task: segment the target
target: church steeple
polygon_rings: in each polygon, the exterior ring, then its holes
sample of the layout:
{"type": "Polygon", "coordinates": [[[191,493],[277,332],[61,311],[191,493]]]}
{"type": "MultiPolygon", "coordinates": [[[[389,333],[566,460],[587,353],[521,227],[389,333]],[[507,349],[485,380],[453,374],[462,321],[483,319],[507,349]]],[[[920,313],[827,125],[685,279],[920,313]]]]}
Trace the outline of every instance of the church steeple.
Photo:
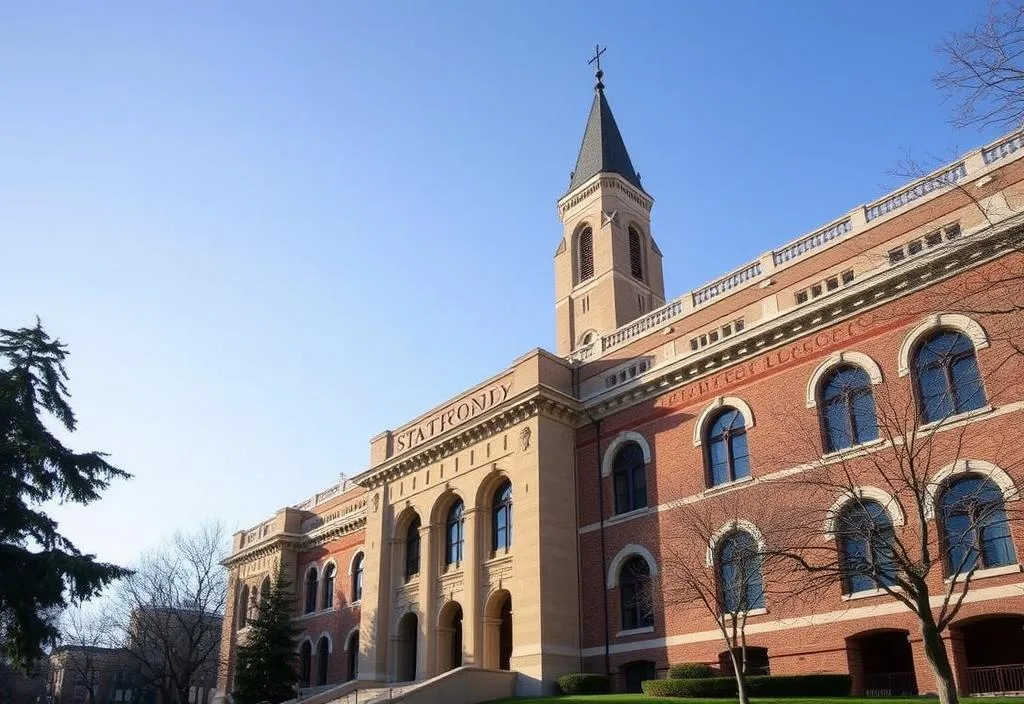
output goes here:
{"type": "Polygon", "coordinates": [[[614,173],[620,175],[633,185],[642,190],[640,179],[633,166],[627,150],[604,93],[603,72],[598,68],[596,78],[595,93],[580,149],[569,187],[570,192],[598,173],[614,173]]]}
{"type": "Polygon", "coordinates": [[[603,74],[598,63],[603,49],[597,48],[591,63],[598,62],[594,99],[568,191],[558,202],[558,212],[564,228],[563,237],[555,256],[556,349],[563,356],[600,342],[601,338],[665,303],[661,255],[650,233],[650,211],[654,201],[642,187],[604,93],[603,74]]]}

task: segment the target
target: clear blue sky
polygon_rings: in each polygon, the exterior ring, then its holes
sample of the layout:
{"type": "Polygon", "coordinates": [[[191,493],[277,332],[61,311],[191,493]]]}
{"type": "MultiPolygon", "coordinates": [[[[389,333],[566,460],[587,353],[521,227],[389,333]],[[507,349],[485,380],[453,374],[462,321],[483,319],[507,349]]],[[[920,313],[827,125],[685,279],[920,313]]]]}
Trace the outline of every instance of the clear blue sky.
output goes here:
{"type": "Polygon", "coordinates": [[[136,475],[87,509],[60,508],[63,529],[86,550],[123,562],[174,529],[219,516],[234,531],[367,466],[368,440],[500,370],[521,353],[553,342],[552,257],[561,234],[554,203],[567,186],[590,104],[593,78],[586,61],[596,41],[605,45],[606,92],[634,162],[655,200],[654,234],[664,254],[667,290],[673,297],[898,185],[888,173],[903,154],[950,156],[996,136],[951,128],[948,109],[930,82],[939,62],[932,48],[947,31],[969,26],[986,8],[985,0],[917,2],[528,2],[345,2],[3,3],[0,7],[0,238],[5,264],[0,286],[0,327],[30,324],[36,314],[71,347],[72,392],[81,423],[74,446],[107,450],[116,464],[136,475]]]}

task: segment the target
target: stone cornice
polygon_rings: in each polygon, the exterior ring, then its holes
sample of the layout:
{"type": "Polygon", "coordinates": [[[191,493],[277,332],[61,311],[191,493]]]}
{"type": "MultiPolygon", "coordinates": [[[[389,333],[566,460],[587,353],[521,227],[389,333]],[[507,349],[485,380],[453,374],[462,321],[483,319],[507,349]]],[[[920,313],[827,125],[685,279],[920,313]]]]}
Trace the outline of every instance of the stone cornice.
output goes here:
{"type": "Polygon", "coordinates": [[[326,543],[339,537],[356,532],[365,526],[366,518],[365,509],[347,514],[305,533],[282,533],[270,535],[264,540],[248,548],[242,550],[226,558],[221,564],[230,569],[279,552],[286,549],[306,550],[326,543]]]}
{"type": "Polygon", "coordinates": [[[222,565],[229,568],[238,566],[269,555],[275,554],[287,548],[302,548],[307,536],[295,533],[279,533],[268,536],[265,540],[231,555],[222,561],[222,565]]]}
{"type": "Polygon", "coordinates": [[[583,403],[586,413],[580,421],[604,417],[665,393],[824,328],[982,264],[1012,249],[1024,247],[1024,215],[1017,215],[995,225],[965,236],[953,246],[941,247],[906,262],[902,266],[843,289],[813,305],[796,309],[783,314],[768,324],[752,328],[746,333],[703,354],[693,355],[651,372],[631,383],[599,395],[583,403]]]}
{"type": "Polygon", "coordinates": [[[455,430],[413,453],[382,464],[354,478],[357,483],[369,489],[376,488],[402,476],[450,456],[478,442],[503,431],[535,415],[540,414],[573,424],[577,423],[581,405],[575,399],[547,386],[540,385],[519,396],[495,411],[455,430]]]}

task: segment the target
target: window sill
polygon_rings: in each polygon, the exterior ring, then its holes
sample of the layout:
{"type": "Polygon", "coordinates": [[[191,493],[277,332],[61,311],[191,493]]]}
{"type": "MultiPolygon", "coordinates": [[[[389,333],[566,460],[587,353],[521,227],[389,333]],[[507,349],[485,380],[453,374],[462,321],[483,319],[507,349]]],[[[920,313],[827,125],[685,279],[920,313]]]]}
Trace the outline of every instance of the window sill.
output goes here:
{"type": "MultiPolygon", "coordinates": [[[[768,614],[769,610],[765,607],[761,607],[759,608],[751,609],[745,612],[741,612],[739,613],[747,618],[768,614]]],[[[732,613],[727,613],[722,616],[726,621],[731,621],[734,616],[732,613]]]]}
{"type": "Polygon", "coordinates": [[[611,525],[647,514],[652,512],[651,506],[646,506],[640,508],[614,515],[605,520],[605,525],[611,525]]]}
{"type": "Polygon", "coordinates": [[[857,456],[867,453],[872,449],[885,443],[886,439],[881,437],[837,450],[830,451],[822,455],[822,460],[829,460],[842,457],[857,456]]]}
{"type": "MultiPolygon", "coordinates": [[[[1002,566],[976,570],[971,577],[971,581],[987,578],[1019,573],[1024,571],[1024,567],[1020,564],[1011,564],[1002,566]]],[[[953,577],[944,578],[944,583],[948,584],[952,581],[953,577]]],[[[957,577],[966,578],[966,574],[960,573],[957,577]]]]}
{"type": "Polygon", "coordinates": [[[512,558],[512,549],[505,550],[503,549],[489,556],[483,563],[486,566],[500,563],[508,560],[512,558]]]}
{"type": "Polygon", "coordinates": [[[753,481],[753,476],[748,476],[739,479],[709,487],[702,492],[702,496],[711,496],[719,493],[723,493],[729,490],[753,481]]]}
{"type": "MultiPolygon", "coordinates": [[[[849,601],[881,596],[885,596],[889,595],[885,589],[879,588],[864,590],[847,594],[843,594],[841,598],[844,601],[849,601]]],[[[903,591],[899,586],[895,586],[890,589],[892,591],[903,591]]]]}
{"type": "Polygon", "coordinates": [[[993,406],[989,404],[980,408],[954,415],[949,416],[923,424],[919,427],[918,431],[927,431],[964,421],[970,420],[980,416],[986,415],[994,410],[993,406]]]}
{"type": "Polygon", "coordinates": [[[654,633],[654,626],[648,626],[646,627],[642,627],[620,631],[614,635],[617,638],[646,634],[654,633]]]}

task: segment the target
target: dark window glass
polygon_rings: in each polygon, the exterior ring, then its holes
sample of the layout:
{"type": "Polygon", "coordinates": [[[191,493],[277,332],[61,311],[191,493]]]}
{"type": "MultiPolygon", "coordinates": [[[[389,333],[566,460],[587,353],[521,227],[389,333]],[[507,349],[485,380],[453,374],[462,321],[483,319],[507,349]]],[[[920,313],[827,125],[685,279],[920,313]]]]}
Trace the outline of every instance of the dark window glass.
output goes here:
{"type": "Polygon", "coordinates": [[[724,613],[736,613],[764,607],[764,591],[760,565],[760,557],[755,538],[745,531],[737,531],[732,533],[722,541],[718,551],[718,578],[720,594],[720,604],[724,613]]]}
{"type": "Polygon", "coordinates": [[[946,227],[945,231],[947,239],[951,240],[956,238],[960,235],[961,231],[960,227],[958,223],[954,223],[946,227]]]}
{"type": "Polygon", "coordinates": [[[925,236],[925,243],[930,247],[935,246],[942,243],[942,231],[936,231],[925,236]]]}
{"type": "Polygon", "coordinates": [[[307,572],[305,590],[305,613],[312,613],[316,610],[317,594],[317,574],[315,569],[311,569],[307,572]]]}
{"type": "Polygon", "coordinates": [[[806,290],[801,290],[803,291],[798,291],[795,295],[796,302],[799,304],[805,303],[808,299],[808,294],[806,290]]]}
{"type": "Polygon", "coordinates": [[[828,291],[836,290],[839,286],[839,281],[837,277],[831,277],[826,280],[826,287],[828,291]]]}
{"type": "Polygon", "coordinates": [[[890,264],[894,264],[904,259],[905,258],[905,254],[902,248],[897,249],[893,249],[888,252],[888,256],[890,264]]]}
{"type": "Polygon", "coordinates": [[[738,410],[727,406],[717,413],[710,422],[705,440],[706,452],[706,461],[709,485],[714,486],[750,476],[749,458],[745,425],[743,417],[738,410]]]}
{"type": "Polygon", "coordinates": [[[820,296],[822,292],[822,288],[820,284],[816,284],[811,286],[811,298],[815,298],[820,296]]]}
{"type": "Polygon", "coordinates": [[[593,234],[591,228],[587,227],[580,233],[578,243],[579,273],[579,281],[584,281],[590,278],[594,275],[593,244],[593,234]]]}
{"type": "Polygon", "coordinates": [[[969,476],[952,483],[941,495],[937,511],[942,530],[943,546],[946,553],[947,570],[950,574],[967,572],[973,568],[987,568],[1013,564],[1017,561],[1007,520],[1002,492],[995,483],[982,477],[969,476]]]}
{"type": "Polygon", "coordinates": [[[983,407],[986,401],[973,345],[965,335],[956,331],[942,330],[925,340],[916,351],[913,364],[917,383],[918,401],[923,422],[932,422],[954,415],[983,407]]]}
{"type": "Polygon", "coordinates": [[[908,250],[910,255],[915,255],[921,252],[923,248],[923,243],[919,240],[913,240],[908,245],[908,250]]]}
{"type": "Polygon", "coordinates": [[[317,685],[322,686],[327,684],[329,645],[327,638],[322,637],[318,643],[317,652],[318,657],[317,678],[317,685]]]}
{"type": "Polygon", "coordinates": [[[334,565],[330,564],[325,568],[322,581],[323,585],[322,608],[327,609],[333,607],[333,601],[335,582],[335,577],[336,569],[334,565]]]}
{"type": "Polygon", "coordinates": [[[248,624],[248,612],[250,605],[249,586],[244,584],[239,596],[236,618],[236,628],[239,629],[245,628],[248,624]]]}
{"type": "Polygon", "coordinates": [[[512,547],[512,493],[511,484],[506,481],[495,492],[492,503],[492,543],[494,552],[507,551],[512,547]]]}
{"type": "Polygon", "coordinates": [[[464,536],[464,525],[463,518],[464,508],[461,500],[457,500],[449,510],[446,523],[446,533],[447,541],[446,545],[445,562],[446,566],[457,565],[461,563],[463,558],[464,536]]]}
{"type": "Polygon", "coordinates": [[[361,600],[363,591],[364,557],[361,552],[355,559],[353,564],[352,581],[352,598],[353,602],[357,602],[361,600]]]}
{"type": "Polygon", "coordinates": [[[744,320],[740,319],[734,322],[734,324],[736,332],[741,332],[744,328],[744,320]]]}
{"type": "Polygon", "coordinates": [[[639,444],[631,442],[624,445],[617,453],[613,465],[613,482],[615,494],[615,513],[619,514],[645,507],[647,503],[646,488],[646,470],[644,460],[643,451],[639,444]]]}
{"type": "Polygon", "coordinates": [[[300,686],[306,687],[310,686],[311,672],[312,647],[309,641],[304,641],[300,648],[300,670],[299,672],[300,686]]]}
{"type": "Polygon", "coordinates": [[[842,366],[833,371],[823,380],[820,395],[820,408],[825,450],[831,452],[859,444],[878,438],[878,431],[870,378],[862,368],[851,366],[842,366]]]}
{"type": "Polygon", "coordinates": [[[418,516],[412,519],[407,530],[405,544],[406,548],[405,553],[405,577],[407,581],[420,573],[420,536],[421,522],[418,516]]]}
{"type": "Polygon", "coordinates": [[[891,585],[896,574],[896,568],[893,557],[893,530],[890,518],[884,507],[875,500],[855,500],[848,503],[836,518],[835,531],[841,555],[844,589],[849,593],[874,589],[883,585],[891,585]]]}
{"type": "Polygon", "coordinates": [[[850,283],[854,280],[854,273],[851,269],[846,271],[841,274],[842,285],[846,285],[850,283]]]}
{"type": "Polygon", "coordinates": [[[641,557],[637,556],[629,559],[622,568],[619,578],[622,630],[629,630],[653,625],[653,615],[650,600],[650,573],[648,563],[641,557]]]}

